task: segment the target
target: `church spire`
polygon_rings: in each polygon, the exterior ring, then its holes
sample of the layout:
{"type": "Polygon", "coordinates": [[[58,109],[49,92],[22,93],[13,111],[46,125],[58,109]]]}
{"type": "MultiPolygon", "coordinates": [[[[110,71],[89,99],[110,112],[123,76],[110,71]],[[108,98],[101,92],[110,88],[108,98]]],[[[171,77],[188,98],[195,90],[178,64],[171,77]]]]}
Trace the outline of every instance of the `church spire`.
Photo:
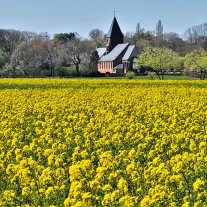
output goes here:
{"type": "Polygon", "coordinates": [[[120,28],[116,18],[115,15],[110,28],[107,35],[107,39],[109,37],[118,37],[123,36],[123,35],[120,28]]]}
{"type": "Polygon", "coordinates": [[[112,22],[111,26],[106,37],[107,41],[106,45],[107,51],[108,52],[109,52],[115,48],[118,44],[122,44],[123,42],[123,33],[122,33],[116,18],[114,15],[114,18],[112,22]]]}

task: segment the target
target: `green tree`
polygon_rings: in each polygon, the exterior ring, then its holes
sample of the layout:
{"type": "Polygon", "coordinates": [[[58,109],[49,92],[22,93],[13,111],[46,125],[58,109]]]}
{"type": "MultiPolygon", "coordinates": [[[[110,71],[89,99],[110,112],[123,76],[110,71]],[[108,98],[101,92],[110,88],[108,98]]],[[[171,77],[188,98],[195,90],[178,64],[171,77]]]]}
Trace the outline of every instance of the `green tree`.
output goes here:
{"type": "Polygon", "coordinates": [[[198,69],[199,71],[197,72],[200,72],[200,77],[201,79],[205,79],[205,78],[207,74],[207,52],[204,53],[206,54],[202,54],[204,55],[200,57],[197,61],[198,69]]]}
{"type": "Polygon", "coordinates": [[[73,32],[69,33],[59,33],[55,34],[53,39],[61,42],[66,43],[77,38],[77,34],[73,32]]]}
{"type": "Polygon", "coordinates": [[[94,75],[98,73],[98,66],[99,56],[97,50],[96,50],[94,51],[93,51],[90,57],[89,70],[90,68],[91,75],[94,75]]]}
{"type": "Polygon", "coordinates": [[[159,20],[156,26],[156,36],[162,39],[163,39],[163,26],[161,20],[159,20]]]}
{"type": "Polygon", "coordinates": [[[5,65],[6,61],[6,55],[0,48],[0,68],[1,68],[5,65]]]}
{"type": "Polygon", "coordinates": [[[182,66],[182,58],[177,54],[171,50],[166,48],[146,48],[138,57],[137,61],[136,62],[137,66],[140,66],[149,67],[153,68],[156,73],[161,80],[160,75],[161,74],[163,80],[164,78],[164,72],[170,69],[177,70],[181,68],[182,66]]]}
{"type": "Polygon", "coordinates": [[[184,67],[185,71],[190,72],[195,72],[200,74],[200,78],[203,79],[204,79],[207,72],[207,52],[203,51],[205,50],[199,49],[201,50],[195,50],[187,54],[184,59],[184,67]]]}
{"type": "Polygon", "coordinates": [[[187,54],[186,55],[184,59],[184,69],[188,71],[192,71],[197,69],[195,68],[198,68],[197,61],[200,57],[204,55],[205,51],[200,49],[196,50],[195,50],[187,54]]]}

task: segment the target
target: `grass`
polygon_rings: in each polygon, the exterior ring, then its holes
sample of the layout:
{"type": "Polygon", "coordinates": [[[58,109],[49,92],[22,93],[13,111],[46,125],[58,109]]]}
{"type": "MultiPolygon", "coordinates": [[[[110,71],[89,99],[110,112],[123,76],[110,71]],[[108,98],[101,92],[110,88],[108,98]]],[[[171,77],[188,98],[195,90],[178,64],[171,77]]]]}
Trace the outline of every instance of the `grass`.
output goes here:
{"type": "MultiPolygon", "coordinates": [[[[199,78],[189,77],[191,76],[177,75],[164,75],[164,80],[195,80],[199,78]]],[[[126,77],[125,76],[121,76],[117,77],[113,76],[115,77],[102,77],[102,79],[126,79],[126,77]]],[[[135,79],[140,80],[149,80],[149,77],[147,76],[135,76],[134,80],[135,79]]],[[[156,76],[155,75],[155,80],[159,80],[160,79],[156,76]]]]}

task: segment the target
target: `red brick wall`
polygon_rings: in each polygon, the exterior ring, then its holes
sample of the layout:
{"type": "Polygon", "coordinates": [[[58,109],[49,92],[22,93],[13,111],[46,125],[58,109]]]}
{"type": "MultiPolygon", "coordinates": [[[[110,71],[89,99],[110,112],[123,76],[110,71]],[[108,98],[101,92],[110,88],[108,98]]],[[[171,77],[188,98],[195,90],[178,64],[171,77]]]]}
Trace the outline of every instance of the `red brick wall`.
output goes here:
{"type": "Polygon", "coordinates": [[[115,73],[113,70],[113,62],[99,62],[98,65],[98,71],[101,73],[115,73]]]}

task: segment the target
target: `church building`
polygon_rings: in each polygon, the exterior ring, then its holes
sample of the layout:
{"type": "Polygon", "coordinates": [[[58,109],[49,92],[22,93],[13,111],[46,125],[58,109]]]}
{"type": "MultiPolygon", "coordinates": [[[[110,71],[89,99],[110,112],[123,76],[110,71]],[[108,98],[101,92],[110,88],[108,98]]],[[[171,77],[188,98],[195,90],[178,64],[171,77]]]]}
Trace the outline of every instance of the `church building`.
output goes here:
{"type": "Polygon", "coordinates": [[[97,48],[97,51],[99,56],[98,67],[98,71],[101,73],[125,73],[129,70],[133,70],[133,62],[135,58],[136,58],[138,54],[138,50],[136,46],[137,45],[131,45],[128,43],[124,43],[124,36],[121,30],[117,21],[116,17],[114,17],[113,21],[107,35],[106,36],[106,47],[104,48],[97,48]]]}

